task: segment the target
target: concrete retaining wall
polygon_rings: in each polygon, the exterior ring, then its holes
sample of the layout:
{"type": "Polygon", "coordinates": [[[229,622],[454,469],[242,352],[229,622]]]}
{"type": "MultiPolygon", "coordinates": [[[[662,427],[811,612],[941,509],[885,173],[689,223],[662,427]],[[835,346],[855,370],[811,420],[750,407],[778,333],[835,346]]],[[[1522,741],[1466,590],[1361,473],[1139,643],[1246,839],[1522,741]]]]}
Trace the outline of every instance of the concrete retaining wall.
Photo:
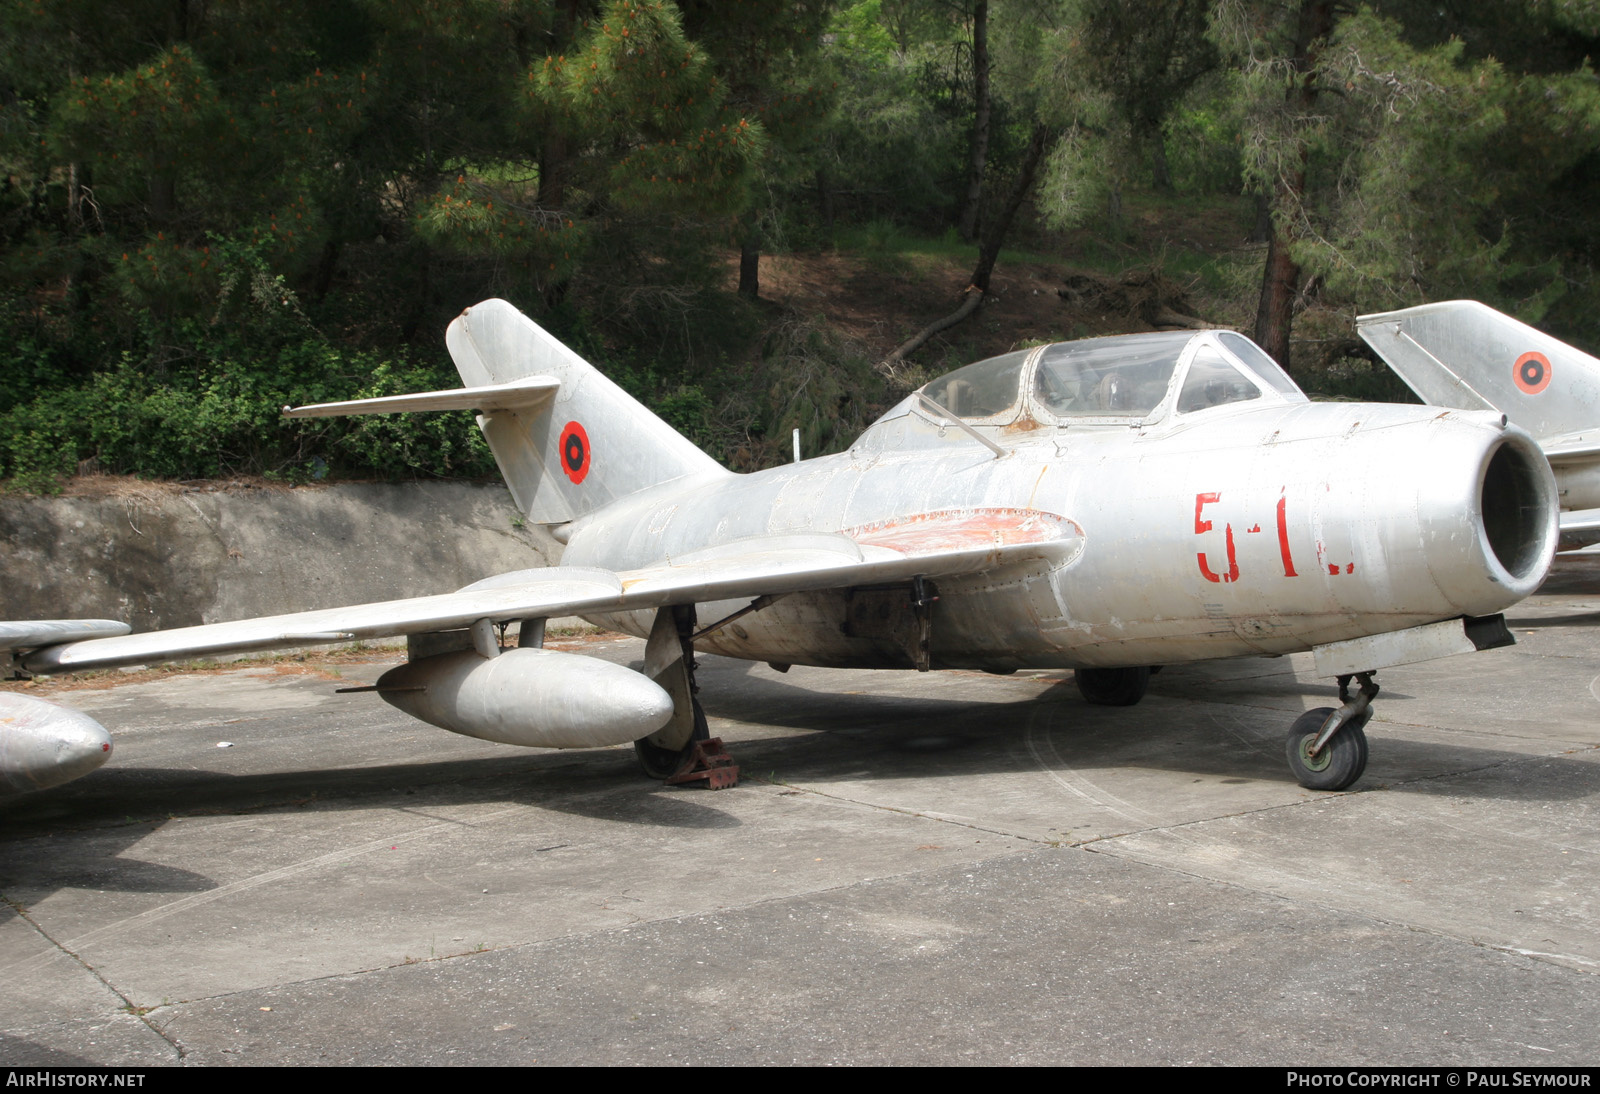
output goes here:
{"type": "Polygon", "coordinates": [[[450,591],[492,574],[555,563],[561,549],[541,526],[525,525],[504,486],[453,483],[357,484],[291,488],[236,486],[223,488],[118,482],[102,497],[0,498],[1,619],[93,617],[122,619],[141,631],[450,591]]]}

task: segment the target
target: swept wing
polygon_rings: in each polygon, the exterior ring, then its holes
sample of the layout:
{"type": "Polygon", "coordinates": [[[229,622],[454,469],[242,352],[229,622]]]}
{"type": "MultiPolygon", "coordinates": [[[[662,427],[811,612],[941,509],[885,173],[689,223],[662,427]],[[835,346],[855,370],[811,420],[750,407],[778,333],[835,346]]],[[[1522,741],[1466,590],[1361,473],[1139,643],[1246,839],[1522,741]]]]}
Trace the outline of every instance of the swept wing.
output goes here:
{"type": "Polygon", "coordinates": [[[501,574],[453,593],[54,645],[34,652],[23,661],[30,672],[63,672],[295,646],[467,628],[483,620],[497,623],[554,616],[596,614],[908,580],[980,572],[1035,558],[1059,566],[1081,550],[1081,530],[1067,518],[1031,510],[956,510],[936,513],[881,529],[871,526],[842,533],[752,537],[670,559],[653,566],[621,572],[579,567],[556,567],[501,574]]]}

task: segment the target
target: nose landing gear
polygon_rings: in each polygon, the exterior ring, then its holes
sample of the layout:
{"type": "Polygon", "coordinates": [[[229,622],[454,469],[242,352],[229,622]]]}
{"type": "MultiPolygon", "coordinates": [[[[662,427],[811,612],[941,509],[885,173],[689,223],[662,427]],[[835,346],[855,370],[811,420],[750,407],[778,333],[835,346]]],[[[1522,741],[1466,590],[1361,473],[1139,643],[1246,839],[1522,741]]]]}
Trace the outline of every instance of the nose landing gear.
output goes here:
{"type": "Polygon", "coordinates": [[[1307,711],[1293,723],[1286,742],[1287,760],[1299,785],[1311,789],[1337,791],[1345,789],[1358,780],[1363,773],[1368,759],[1368,746],[1364,728],[1371,717],[1371,702],[1380,690],[1371,672],[1339,676],[1341,707],[1336,709],[1324,707],[1307,711]],[[1351,696],[1349,686],[1353,678],[1360,682],[1356,696],[1351,696]]]}

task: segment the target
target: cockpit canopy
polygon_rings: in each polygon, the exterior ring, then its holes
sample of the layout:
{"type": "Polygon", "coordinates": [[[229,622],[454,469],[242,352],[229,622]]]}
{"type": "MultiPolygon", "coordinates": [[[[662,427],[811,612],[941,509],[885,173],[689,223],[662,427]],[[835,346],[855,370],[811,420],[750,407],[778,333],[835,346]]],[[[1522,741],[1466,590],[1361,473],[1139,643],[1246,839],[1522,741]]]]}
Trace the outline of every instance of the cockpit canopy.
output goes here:
{"type": "Polygon", "coordinates": [[[1223,406],[1308,401],[1286,373],[1252,341],[1232,331],[1210,330],[1138,334],[1064,342],[1013,352],[971,364],[933,380],[885,415],[867,436],[892,419],[912,415],[937,421],[955,419],[974,427],[1120,425],[1147,425],[1175,416],[1193,415],[1223,406]]]}

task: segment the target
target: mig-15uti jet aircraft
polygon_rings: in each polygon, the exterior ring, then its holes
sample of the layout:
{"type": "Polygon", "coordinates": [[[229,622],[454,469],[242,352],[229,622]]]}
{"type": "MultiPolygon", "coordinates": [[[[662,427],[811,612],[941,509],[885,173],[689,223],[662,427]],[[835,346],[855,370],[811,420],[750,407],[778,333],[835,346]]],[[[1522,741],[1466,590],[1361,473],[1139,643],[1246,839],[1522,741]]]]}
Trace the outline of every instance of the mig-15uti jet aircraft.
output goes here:
{"type": "Polygon", "coordinates": [[[289,409],[293,417],[473,408],[517,504],[566,546],[561,566],[505,574],[441,595],[158,632],[41,645],[18,658],[29,671],[46,673],[405,634],[410,660],[385,674],[373,690],[399,709],[448,730],[507,744],[576,748],[634,741],[647,771],[672,775],[707,728],[694,695],[694,651],[789,665],[992,671],[1070,667],[1087,702],[1123,707],[1139,702],[1155,667],[1176,662],[1311,650],[1319,674],[1339,679],[1343,706],[1310,710],[1286,729],[1290,770],[1305,787],[1342,790],[1362,775],[1377,669],[1511,642],[1499,613],[1534,591],[1557,545],[1557,488],[1539,446],[1501,414],[1394,405],[1312,403],[1261,349],[1232,331],[1135,334],[1040,346],[977,362],[932,381],[885,413],[848,451],[749,474],[729,473],[509,304],[495,299],[465,310],[446,334],[464,389],[289,409]],[[544,619],[573,614],[646,639],[644,672],[541,647],[544,619]],[[519,645],[501,649],[498,627],[520,621],[519,645]]]}

